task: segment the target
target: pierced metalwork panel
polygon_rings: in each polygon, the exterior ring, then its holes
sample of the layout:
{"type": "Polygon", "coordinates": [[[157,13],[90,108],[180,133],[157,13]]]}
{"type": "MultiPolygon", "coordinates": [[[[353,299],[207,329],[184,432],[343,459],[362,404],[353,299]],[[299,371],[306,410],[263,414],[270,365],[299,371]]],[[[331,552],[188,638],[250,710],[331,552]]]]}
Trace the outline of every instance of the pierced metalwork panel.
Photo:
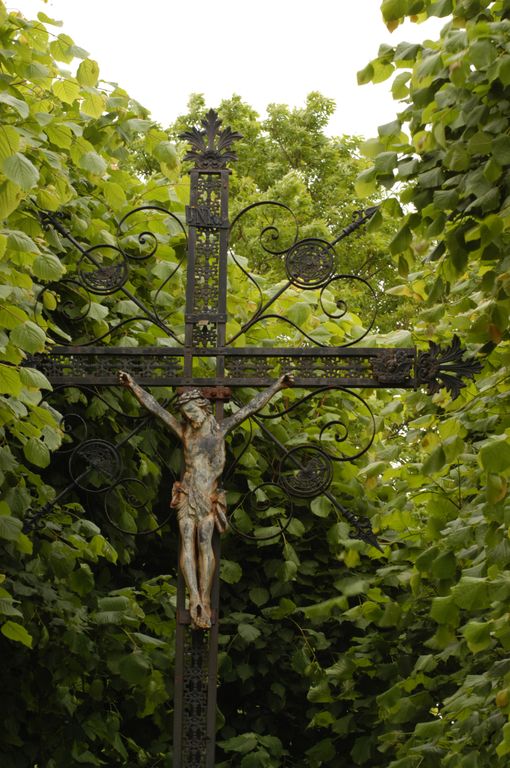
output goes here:
{"type": "Polygon", "coordinates": [[[343,350],[332,354],[330,350],[320,350],[295,348],[264,350],[219,348],[212,346],[216,328],[215,324],[202,322],[194,325],[194,341],[204,359],[210,357],[225,358],[225,375],[210,377],[198,374],[192,379],[184,374],[184,354],[182,350],[162,347],[140,349],[96,347],[90,348],[56,348],[52,353],[33,356],[27,359],[26,364],[39,369],[54,384],[68,383],[116,384],[119,369],[127,371],[142,385],[175,386],[191,382],[201,386],[220,384],[235,386],[249,385],[262,386],[269,384],[283,372],[293,372],[296,386],[321,385],[359,386],[365,388],[386,384],[405,388],[415,386],[414,369],[415,349],[384,350],[362,349],[343,350]]]}
{"type": "Polygon", "coordinates": [[[174,354],[159,347],[157,353],[142,353],[135,348],[103,348],[91,350],[75,348],[60,349],[48,354],[35,355],[27,359],[26,365],[36,368],[44,374],[53,385],[84,383],[91,385],[109,385],[118,383],[118,370],[124,370],[132,375],[142,384],[148,385],[180,383],[183,375],[183,361],[182,352],[174,354]]]}
{"type": "Polygon", "coordinates": [[[208,656],[209,636],[207,632],[203,632],[187,630],[184,637],[184,669],[183,692],[182,733],[182,765],[188,768],[205,768],[206,764],[207,733],[208,677],[208,656]]]}
{"type": "Polygon", "coordinates": [[[213,348],[217,342],[217,326],[215,323],[204,321],[200,321],[194,324],[192,334],[192,339],[193,347],[198,349],[207,348],[213,348]]]}
{"type": "Polygon", "coordinates": [[[346,350],[342,353],[330,354],[325,350],[279,350],[281,354],[264,354],[262,350],[257,350],[257,354],[247,355],[232,354],[226,358],[226,370],[229,381],[252,383],[254,379],[270,380],[275,378],[281,373],[286,371],[293,374],[296,386],[330,384],[336,382],[342,386],[357,387],[376,387],[383,383],[404,388],[414,386],[414,369],[415,349],[383,350],[346,350]]]}
{"type": "Polygon", "coordinates": [[[218,312],[218,288],[220,245],[219,229],[197,228],[195,247],[194,297],[193,306],[193,313],[202,316],[216,316],[218,312]]]}
{"type": "Polygon", "coordinates": [[[206,206],[211,216],[220,221],[223,213],[221,203],[222,177],[220,174],[212,174],[202,174],[198,177],[196,185],[196,198],[197,206],[206,206]]]}
{"type": "Polygon", "coordinates": [[[187,221],[190,227],[190,257],[188,267],[188,285],[186,301],[186,345],[195,348],[207,348],[217,346],[224,339],[224,334],[221,330],[226,321],[225,311],[226,253],[228,222],[228,171],[224,170],[214,173],[198,170],[191,172],[190,204],[186,211],[187,221]]]}

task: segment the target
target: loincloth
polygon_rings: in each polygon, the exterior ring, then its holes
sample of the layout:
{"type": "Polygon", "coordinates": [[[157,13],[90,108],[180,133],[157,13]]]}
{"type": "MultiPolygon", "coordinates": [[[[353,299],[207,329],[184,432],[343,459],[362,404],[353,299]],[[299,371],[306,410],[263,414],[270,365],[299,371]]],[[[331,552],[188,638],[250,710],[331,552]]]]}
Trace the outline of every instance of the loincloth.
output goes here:
{"type": "Polygon", "coordinates": [[[170,507],[177,509],[177,518],[179,521],[184,519],[194,521],[197,525],[208,516],[212,514],[214,518],[215,526],[221,534],[228,528],[226,496],[224,491],[219,489],[208,498],[201,496],[197,499],[197,493],[190,494],[190,489],[180,481],[176,481],[173,486],[170,507]]]}

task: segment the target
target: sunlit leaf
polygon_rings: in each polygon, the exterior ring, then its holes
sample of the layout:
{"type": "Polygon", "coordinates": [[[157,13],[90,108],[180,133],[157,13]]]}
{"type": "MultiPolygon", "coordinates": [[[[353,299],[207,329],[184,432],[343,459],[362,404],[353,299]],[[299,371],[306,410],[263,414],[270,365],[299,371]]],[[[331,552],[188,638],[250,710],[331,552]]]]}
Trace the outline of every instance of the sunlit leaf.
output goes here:
{"type": "Polygon", "coordinates": [[[4,173],[10,180],[23,189],[28,190],[35,186],[39,178],[39,171],[27,157],[17,151],[15,154],[4,159],[2,163],[2,169],[4,173]]]}
{"type": "Polygon", "coordinates": [[[31,649],[33,640],[29,632],[21,625],[8,619],[0,628],[0,632],[8,639],[22,644],[31,649]]]}

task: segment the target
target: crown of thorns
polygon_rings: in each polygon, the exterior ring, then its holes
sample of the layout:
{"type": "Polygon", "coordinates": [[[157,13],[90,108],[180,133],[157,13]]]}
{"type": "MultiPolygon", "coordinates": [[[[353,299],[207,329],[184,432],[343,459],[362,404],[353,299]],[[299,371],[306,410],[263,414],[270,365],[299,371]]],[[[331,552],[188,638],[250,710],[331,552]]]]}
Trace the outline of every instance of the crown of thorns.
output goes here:
{"type": "Polygon", "coordinates": [[[201,401],[201,405],[210,405],[209,401],[204,397],[200,390],[195,388],[187,391],[181,394],[178,399],[178,405],[180,406],[190,401],[195,400],[201,401]]]}

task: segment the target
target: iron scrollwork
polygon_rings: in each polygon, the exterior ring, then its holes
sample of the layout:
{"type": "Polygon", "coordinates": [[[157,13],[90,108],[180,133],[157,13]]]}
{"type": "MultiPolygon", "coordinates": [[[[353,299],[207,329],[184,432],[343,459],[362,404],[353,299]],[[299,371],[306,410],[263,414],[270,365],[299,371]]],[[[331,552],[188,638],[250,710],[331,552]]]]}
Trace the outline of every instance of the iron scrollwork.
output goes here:
{"type": "Polygon", "coordinates": [[[335,259],[334,249],[325,241],[317,239],[307,239],[300,241],[290,248],[285,257],[285,264],[287,275],[293,286],[305,289],[316,288],[325,285],[331,277],[334,269],[335,259]]]}
{"type": "Polygon", "coordinates": [[[250,214],[266,212],[268,224],[259,224],[258,242],[264,252],[281,263],[286,280],[278,284],[273,294],[267,297],[256,276],[247,271],[232,248],[231,255],[234,262],[257,293],[257,305],[250,318],[244,322],[239,330],[227,340],[227,345],[233,346],[240,336],[268,321],[276,320],[297,330],[303,341],[317,347],[327,347],[325,343],[278,310],[277,302],[289,289],[296,291],[319,291],[317,300],[318,306],[328,317],[337,321],[344,319],[353,308],[353,296],[369,302],[372,307],[367,325],[361,332],[357,332],[336,347],[341,350],[360,342],[372,329],[376,315],[376,294],[372,287],[363,277],[353,274],[344,274],[337,271],[337,256],[334,246],[348,233],[357,229],[370,217],[360,217],[358,221],[345,229],[345,233],[332,242],[317,238],[300,239],[296,216],[288,206],[273,200],[252,204],[236,215],[231,226],[231,234],[241,238],[245,230],[250,229],[247,223],[250,214]]]}
{"type": "Polygon", "coordinates": [[[170,225],[159,225],[160,233],[149,230],[150,221],[156,227],[158,215],[163,222],[170,222],[173,229],[172,237],[183,237],[187,243],[186,230],[180,218],[174,213],[160,206],[148,205],[138,207],[126,213],[117,224],[115,238],[117,244],[105,243],[87,246],[79,242],[63,223],[63,216],[38,209],[37,214],[45,229],[52,227],[81,254],[74,271],[59,281],[47,285],[40,291],[36,311],[42,313],[48,321],[50,335],[61,345],[72,347],[78,344],[91,346],[111,337],[131,324],[142,321],[157,326],[164,336],[172,338],[176,344],[183,343],[168,322],[172,312],[168,312],[163,317],[158,304],[159,298],[184,261],[184,253],[158,288],[149,304],[127,288],[132,267],[155,256],[163,238],[168,239],[170,225]],[[118,293],[132,302],[136,310],[129,318],[117,320],[103,333],[89,338],[84,324],[89,319],[92,306],[92,296],[112,296],[118,293]],[[47,309],[55,303],[55,309],[47,309]],[[51,300],[47,299],[48,294],[52,296],[51,300]]]}
{"type": "MultiPolygon", "coordinates": [[[[88,420],[76,410],[69,410],[61,415],[60,425],[64,435],[64,443],[55,453],[56,460],[62,459],[67,466],[68,484],[58,492],[54,499],[48,502],[39,510],[30,512],[25,519],[23,529],[27,532],[44,524],[45,519],[67,501],[70,494],[77,493],[85,505],[90,494],[95,498],[102,498],[104,518],[108,524],[122,533],[139,536],[153,534],[167,524],[172,515],[171,511],[161,520],[156,520],[144,497],[144,485],[139,479],[126,475],[121,451],[147,424],[150,418],[145,415],[131,416],[114,406],[95,390],[84,386],[79,388],[80,396],[96,398],[107,411],[134,423],[129,432],[117,441],[91,436],[93,422],[88,420]],[[129,529],[119,521],[119,497],[133,514],[133,523],[129,529]]],[[[57,387],[44,398],[48,406],[51,400],[57,400],[54,405],[65,406],[65,392],[70,384],[57,387]]],[[[94,503],[94,509],[98,509],[97,499],[94,503]]]]}
{"type": "MultiPolygon", "coordinates": [[[[337,272],[336,245],[368,222],[377,212],[377,205],[359,212],[331,243],[319,238],[299,238],[297,219],[289,207],[277,201],[253,203],[236,215],[229,228],[226,200],[227,162],[237,159],[231,145],[242,136],[229,128],[222,129],[219,117],[212,109],[202,121],[202,129],[194,128],[180,135],[192,144],[185,159],[194,161],[191,201],[186,210],[187,225],[194,229],[192,282],[188,287],[186,323],[189,331],[183,355],[174,348],[107,351],[91,346],[133,321],[148,320],[176,344],[184,344],[167,322],[171,314],[161,315],[156,301],[182,264],[183,256],[155,293],[153,305],[148,306],[126,289],[130,266],[154,256],[163,237],[168,237],[168,229],[153,232],[146,222],[152,215],[167,217],[176,232],[187,237],[181,218],[160,206],[142,206],[124,215],[117,227],[117,245],[82,246],[64,226],[59,215],[39,212],[44,224],[53,227],[82,253],[75,272],[56,285],[47,286],[42,292],[55,291],[61,298],[54,321],[63,325],[64,335],[69,327],[87,318],[91,304],[90,294],[104,296],[119,292],[134,300],[141,314],[121,321],[93,341],[82,341],[79,349],[69,344],[69,354],[57,349],[52,355],[36,356],[28,363],[37,365],[53,382],[77,383],[91,377],[98,383],[113,384],[118,369],[123,368],[143,382],[174,385],[193,382],[186,355],[207,354],[222,361],[214,383],[264,385],[286,370],[293,374],[297,386],[415,387],[425,384],[432,394],[444,385],[455,398],[464,384],[460,377],[472,378],[481,366],[474,361],[465,361],[457,336],[446,350],[431,342],[428,352],[403,349],[366,349],[352,347],[369,333],[375,321],[376,292],[360,275],[337,272]],[[264,253],[280,261],[286,278],[269,297],[233,251],[232,259],[257,292],[257,303],[251,317],[219,348],[219,327],[227,321],[224,308],[220,307],[221,253],[225,246],[224,229],[242,234],[250,213],[261,214],[263,205],[270,215],[257,236],[264,253]],[[363,291],[374,307],[365,328],[333,349],[277,310],[277,301],[287,291],[317,291],[317,305],[328,318],[340,322],[350,312],[346,298],[363,291]],[[261,324],[279,320],[301,335],[301,347],[269,350],[235,347],[238,338],[261,324]],[[90,346],[89,354],[84,354],[84,345],[90,346]]],[[[281,486],[291,494],[310,496],[329,488],[332,461],[357,459],[365,450],[352,451],[348,458],[330,448],[329,432],[334,429],[336,449],[348,443],[345,423],[337,419],[322,427],[317,448],[285,450],[280,466],[281,486]]]]}
{"type": "MultiPolygon", "coordinates": [[[[229,522],[233,530],[243,538],[256,541],[266,541],[277,538],[284,534],[295,515],[294,499],[313,499],[323,494],[352,527],[352,536],[381,549],[368,519],[347,510],[338,500],[331,489],[334,463],[357,459],[369,450],[375,435],[375,422],[373,414],[365,400],[352,391],[341,388],[322,387],[300,398],[284,409],[276,409],[268,413],[261,412],[251,417],[265,435],[276,447],[281,456],[272,482],[260,484],[242,497],[230,514],[229,522]],[[306,404],[309,413],[311,399],[318,396],[323,399],[334,392],[341,394],[344,406],[348,411],[350,406],[351,425],[346,415],[345,419],[327,419],[324,424],[319,424],[318,445],[304,444],[287,449],[266,426],[264,422],[280,418],[306,404]],[[241,509],[251,522],[248,530],[236,520],[241,509]],[[360,423],[366,424],[366,435],[351,435],[352,427],[357,431],[360,423]],[[248,533],[255,526],[252,515],[257,518],[257,533],[248,533]],[[261,524],[261,519],[265,522],[266,509],[269,515],[266,527],[261,524]],[[365,416],[360,416],[359,407],[365,410],[365,416]],[[281,493],[287,497],[282,501],[281,493]],[[281,494],[278,500],[274,494],[281,494]]],[[[241,456],[252,438],[251,431],[248,441],[243,447],[241,456]]]]}
{"type": "Polygon", "coordinates": [[[81,443],[72,451],[68,465],[69,475],[75,486],[87,492],[100,493],[112,487],[117,481],[120,475],[122,467],[119,451],[111,442],[103,439],[94,438],[81,443]]]}
{"type": "Polygon", "coordinates": [[[302,445],[288,450],[281,460],[279,465],[280,483],[289,495],[301,498],[315,498],[329,489],[333,475],[330,455],[317,446],[302,445]]]}

